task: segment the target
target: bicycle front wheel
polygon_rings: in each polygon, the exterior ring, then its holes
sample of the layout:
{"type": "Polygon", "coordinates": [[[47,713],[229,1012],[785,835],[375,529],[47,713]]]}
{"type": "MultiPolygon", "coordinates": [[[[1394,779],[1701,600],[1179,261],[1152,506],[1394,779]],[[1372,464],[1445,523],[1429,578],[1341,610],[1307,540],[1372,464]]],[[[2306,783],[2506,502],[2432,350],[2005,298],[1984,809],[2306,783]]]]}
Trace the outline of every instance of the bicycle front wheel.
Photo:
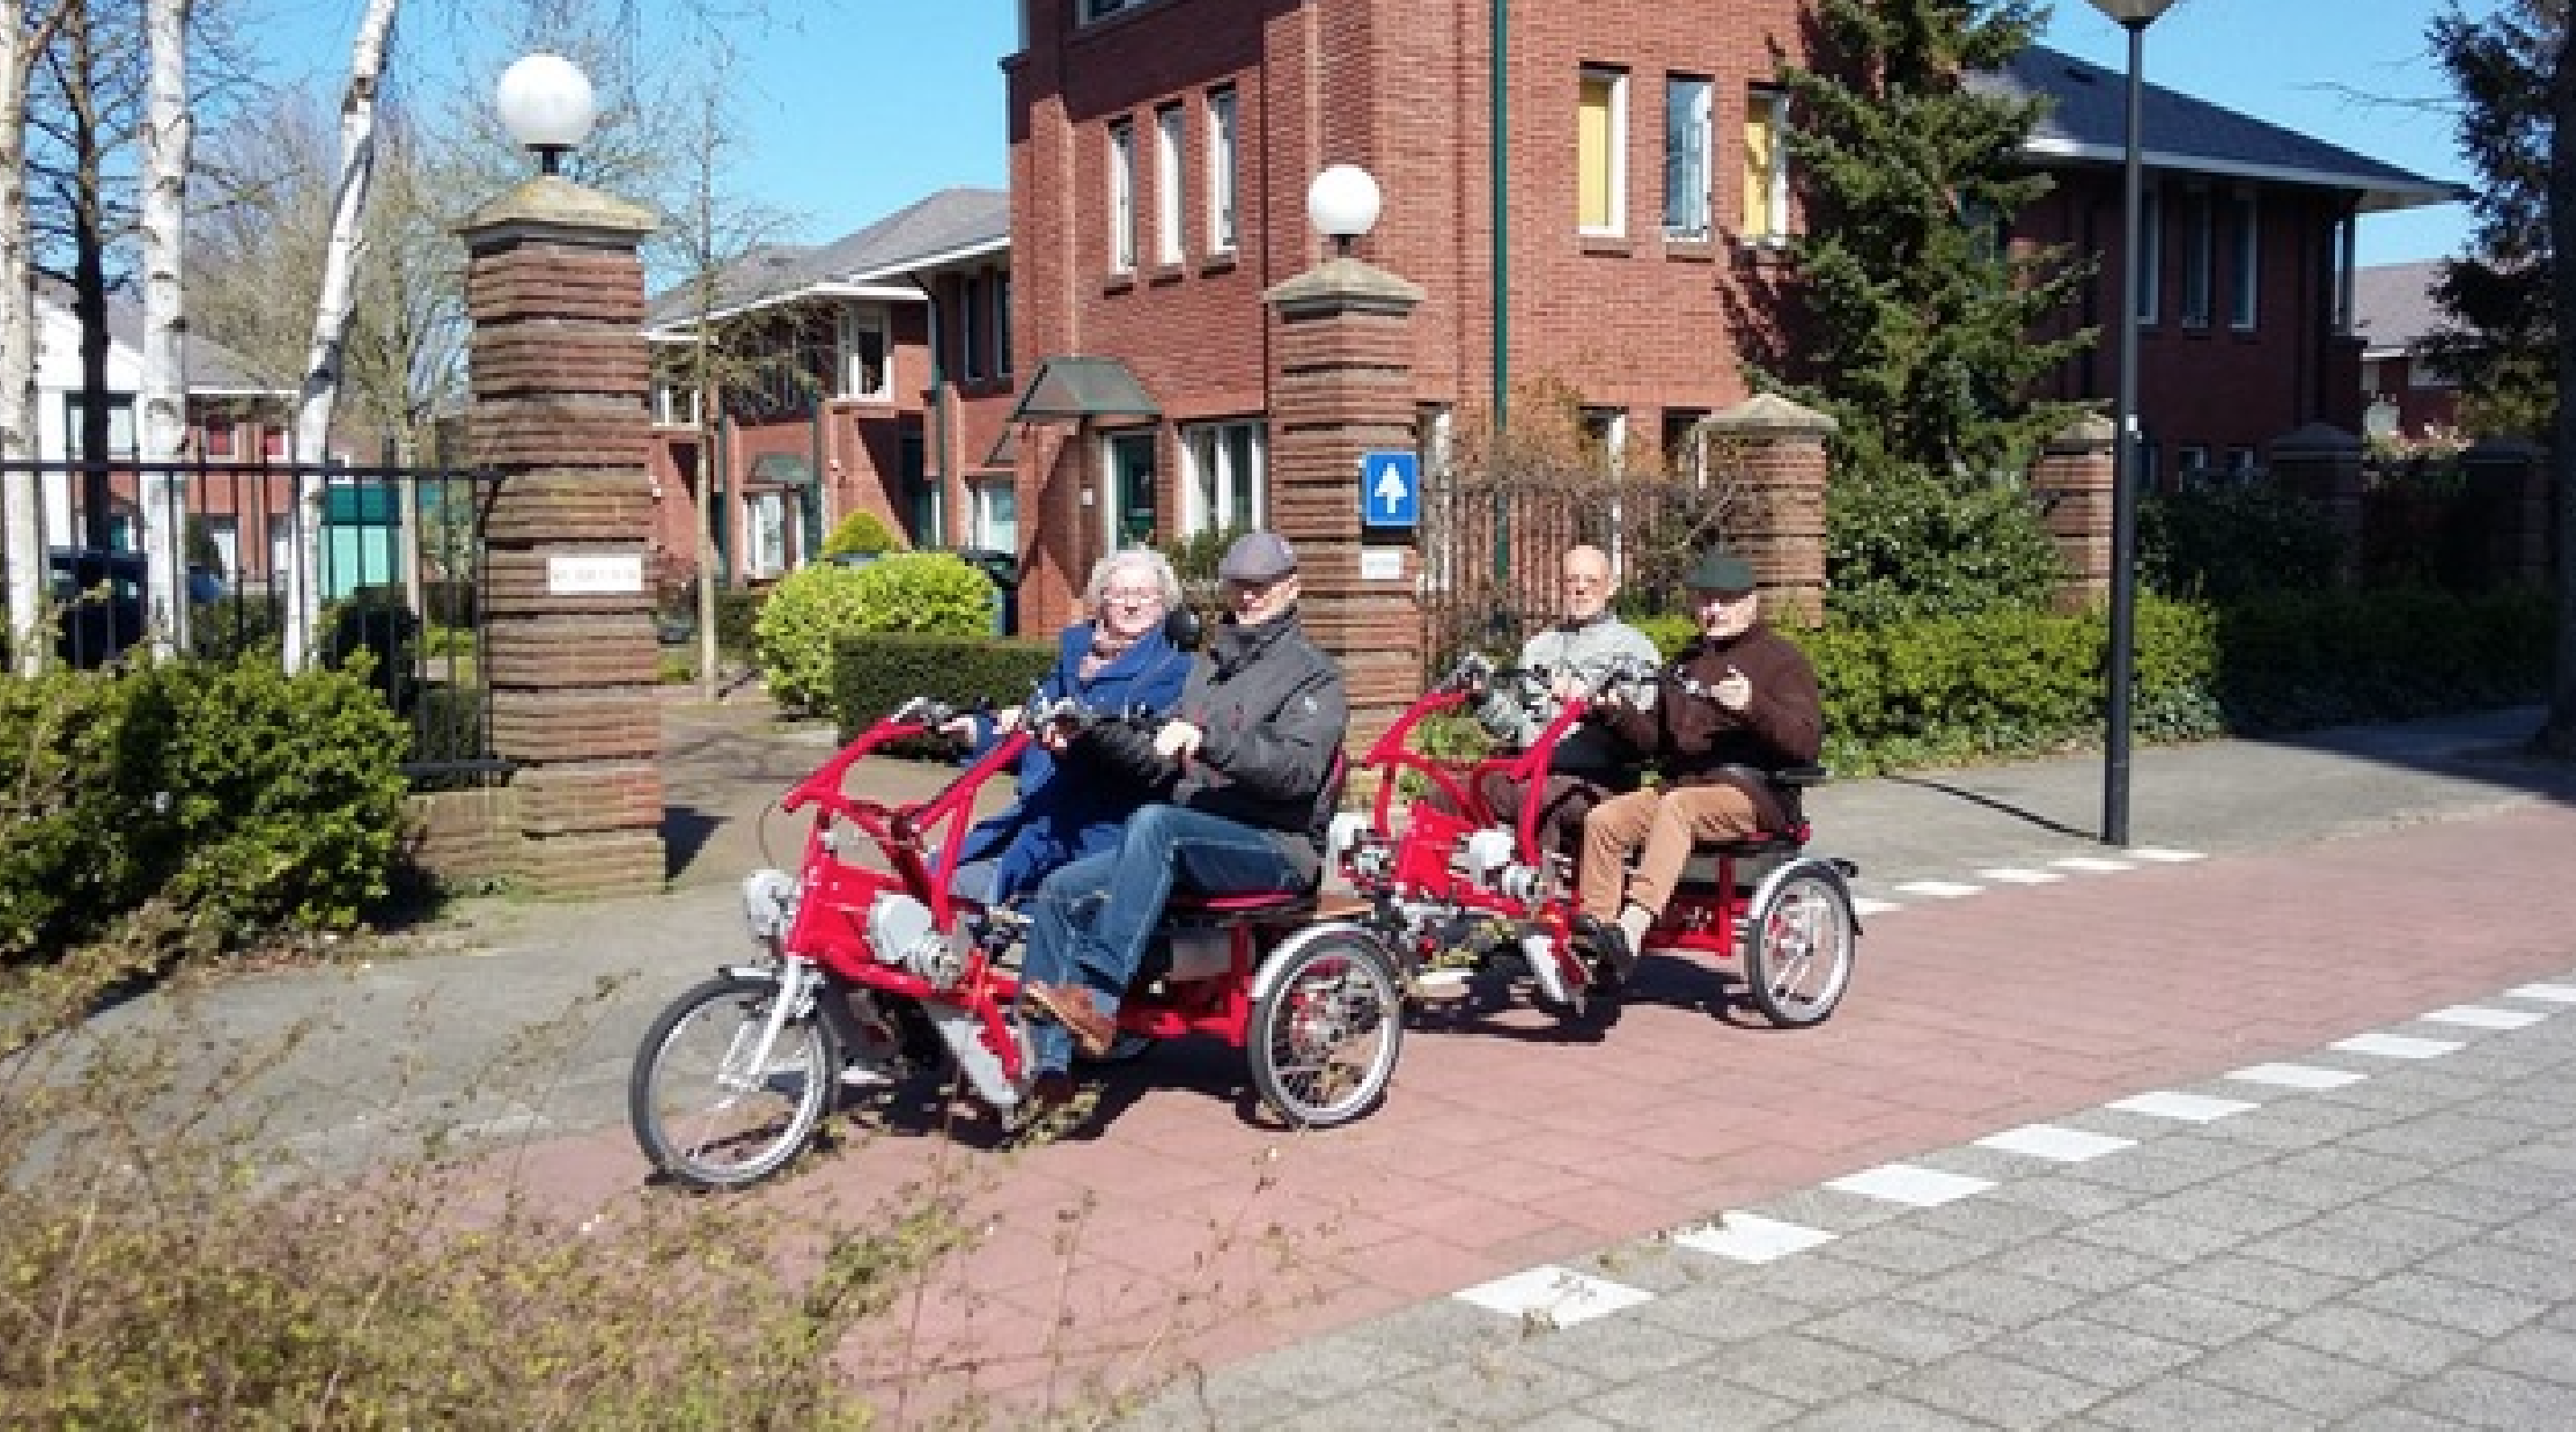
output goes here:
{"type": "Polygon", "coordinates": [[[775,976],[729,973],[712,978],[685,993],[658,1016],[646,1034],[629,1081],[629,1112],[633,1131],[646,1157],[665,1175],[688,1188],[711,1189],[748,1186],[786,1167],[807,1145],[831,1103],[840,1065],[836,1038],[826,1024],[808,1014],[786,1020],[771,1036],[771,1014],[780,989],[775,976]]]}

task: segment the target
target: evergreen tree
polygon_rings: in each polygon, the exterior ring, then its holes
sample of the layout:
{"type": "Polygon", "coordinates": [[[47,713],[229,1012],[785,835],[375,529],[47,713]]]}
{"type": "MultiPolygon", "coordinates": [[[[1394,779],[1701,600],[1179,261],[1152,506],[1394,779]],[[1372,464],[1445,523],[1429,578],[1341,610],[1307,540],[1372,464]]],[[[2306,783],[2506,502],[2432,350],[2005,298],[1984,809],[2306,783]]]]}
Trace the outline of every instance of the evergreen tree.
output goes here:
{"type": "Polygon", "coordinates": [[[2011,218],[2052,186],[2022,155],[2046,101],[1969,78],[1994,74],[2032,42],[2042,12],[2035,0],[1823,0],[1814,8],[1812,65],[1782,67],[1792,106],[1790,172],[1803,208],[1784,331],[1797,337],[1756,368],[1756,383],[1785,389],[1838,420],[1830,561],[1838,611],[1880,618],[2045,596],[2060,571],[2054,548],[2021,493],[2020,476],[2039,447],[2082,413],[2078,405],[2032,400],[2037,381],[2094,340],[2092,330],[2063,333],[2064,316],[2090,271],[2059,248],[2007,244],[2011,218]]]}
{"type": "Polygon", "coordinates": [[[2475,21],[2455,5],[2429,23],[2427,44],[2458,93],[2457,125],[2461,145],[2483,180],[2470,200],[2473,223],[2468,252],[2441,265],[2432,294],[2449,321],[2424,344],[2427,355],[2460,382],[2464,423],[2473,431],[2549,442],[2556,402],[2554,269],[2549,231],[2550,73],[2566,31],[2567,0],[2509,0],[2475,21]]]}

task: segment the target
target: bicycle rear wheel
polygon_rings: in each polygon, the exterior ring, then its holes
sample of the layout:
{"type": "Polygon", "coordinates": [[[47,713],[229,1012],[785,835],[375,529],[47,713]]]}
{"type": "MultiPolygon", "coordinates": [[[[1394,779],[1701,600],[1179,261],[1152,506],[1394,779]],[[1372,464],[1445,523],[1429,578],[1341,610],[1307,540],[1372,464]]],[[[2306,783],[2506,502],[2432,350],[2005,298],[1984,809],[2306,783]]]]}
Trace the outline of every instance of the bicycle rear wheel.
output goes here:
{"type": "Polygon", "coordinates": [[[711,978],[685,993],[656,1018],[639,1049],[629,1086],[629,1119],[640,1147],[656,1168],[681,1185],[702,1189],[742,1187],[768,1177],[792,1161],[808,1144],[830,1104],[841,1065],[836,1036],[809,1012],[793,1012],[770,1040],[771,1011],[780,991],[774,975],[728,973],[711,978]]]}

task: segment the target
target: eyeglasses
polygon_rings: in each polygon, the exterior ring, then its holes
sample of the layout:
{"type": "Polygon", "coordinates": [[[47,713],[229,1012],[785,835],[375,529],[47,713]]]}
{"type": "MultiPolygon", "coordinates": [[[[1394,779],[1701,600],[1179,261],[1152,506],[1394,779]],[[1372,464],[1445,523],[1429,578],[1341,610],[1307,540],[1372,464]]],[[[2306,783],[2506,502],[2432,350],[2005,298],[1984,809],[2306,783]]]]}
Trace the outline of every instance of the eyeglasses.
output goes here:
{"type": "Polygon", "coordinates": [[[1103,601],[1128,605],[1145,605],[1160,604],[1164,602],[1164,595],[1159,589],[1145,588],[1112,588],[1103,592],[1103,601]]]}
{"type": "Polygon", "coordinates": [[[1588,588],[1606,585],[1606,578],[1585,574],[1581,575],[1569,574],[1561,577],[1561,585],[1568,588],[1588,588]]]}

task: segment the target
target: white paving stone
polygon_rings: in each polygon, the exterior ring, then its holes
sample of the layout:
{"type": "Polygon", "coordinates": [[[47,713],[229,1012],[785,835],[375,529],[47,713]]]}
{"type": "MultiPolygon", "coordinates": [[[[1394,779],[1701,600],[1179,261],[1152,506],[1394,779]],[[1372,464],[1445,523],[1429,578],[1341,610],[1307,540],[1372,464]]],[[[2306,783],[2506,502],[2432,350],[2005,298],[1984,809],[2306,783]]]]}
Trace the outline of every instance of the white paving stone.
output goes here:
{"type": "Polygon", "coordinates": [[[2338,1041],[2329,1047],[2341,1051],[2388,1058],[2418,1060],[2435,1058],[2458,1050],[2464,1046],[2457,1041],[2413,1037],[2374,1032],[2338,1041]]]}
{"type": "Polygon", "coordinates": [[[2199,861],[2207,857],[2200,852],[2158,847],[2126,847],[2125,852],[2129,857],[2150,862],[2172,864],[2199,861]]]}
{"type": "Polygon", "coordinates": [[[1993,1187],[1994,1181],[1893,1162],[1827,1182],[1826,1187],[1875,1199],[1917,1207],[1933,1207],[1977,1194],[1993,1187]]]}
{"type": "Polygon", "coordinates": [[[1853,902],[1855,913],[1865,916],[1892,912],[1905,908],[1901,903],[1867,897],[1856,897],[1853,902]]]}
{"type": "Polygon", "coordinates": [[[1923,880],[1899,883],[1893,888],[1902,893],[1940,899],[1955,899],[1979,893],[1983,887],[1971,884],[1934,880],[1923,880]]]}
{"type": "Polygon", "coordinates": [[[2113,1101],[2107,1107],[2115,1110],[2160,1118],[2197,1123],[2207,1123],[2259,1108],[2258,1103],[2170,1091],[2154,1091],[2113,1101]]]}
{"type": "Polygon", "coordinates": [[[2061,868],[2086,873],[2109,873],[2136,869],[2134,862],[2105,857],[2085,856],[2073,856],[2055,859],[2050,863],[2061,868]]]}
{"type": "Polygon", "coordinates": [[[1566,1327],[1608,1315],[1651,1300],[1652,1293],[1553,1265],[1544,1265],[1457,1292],[1454,1297],[1512,1318],[1542,1321],[1554,1327],[1566,1327]]]}
{"type": "Polygon", "coordinates": [[[1762,1264],[1829,1243],[1838,1236],[1832,1232],[1740,1212],[1728,1212],[1717,1222],[1677,1233],[1673,1240],[1677,1246],[1743,1263],[1762,1264]]]}
{"type": "Polygon", "coordinates": [[[2022,868],[2002,867],[1979,870],[1975,872],[1980,878],[2000,884],[2031,885],[2059,882],[2066,878],[2062,873],[2022,868]]]}
{"type": "Polygon", "coordinates": [[[2519,986],[2505,991],[2504,995],[2508,997],[2554,1004],[2576,1004],[2576,985],[2548,983],[2538,983],[2519,986]]]}
{"type": "Polygon", "coordinates": [[[2305,1090],[2326,1090],[2344,1087],[2364,1081],[2368,1076],[2353,1071],[2289,1063],[2266,1063],[2231,1071],[2225,1077],[2238,1081],[2305,1090]]]}
{"type": "Polygon", "coordinates": [[[1977,1146],[2064,1163],[2081,1162],[2134,1146],[2134,1140],[2045,1124],[2033,1124],[1976,1139],[1977,1146]]]}
{"type": "Polygon", "coordinates": [[[2463,1005],[2434,1010],[2418,1017],[2426,1021],[2466,1027],[2499,1030],[2522,1029],[2543,1021],[2549,1016],[2544,1012],[2504,1009],[2483,1006],[2463,1005]]]}

